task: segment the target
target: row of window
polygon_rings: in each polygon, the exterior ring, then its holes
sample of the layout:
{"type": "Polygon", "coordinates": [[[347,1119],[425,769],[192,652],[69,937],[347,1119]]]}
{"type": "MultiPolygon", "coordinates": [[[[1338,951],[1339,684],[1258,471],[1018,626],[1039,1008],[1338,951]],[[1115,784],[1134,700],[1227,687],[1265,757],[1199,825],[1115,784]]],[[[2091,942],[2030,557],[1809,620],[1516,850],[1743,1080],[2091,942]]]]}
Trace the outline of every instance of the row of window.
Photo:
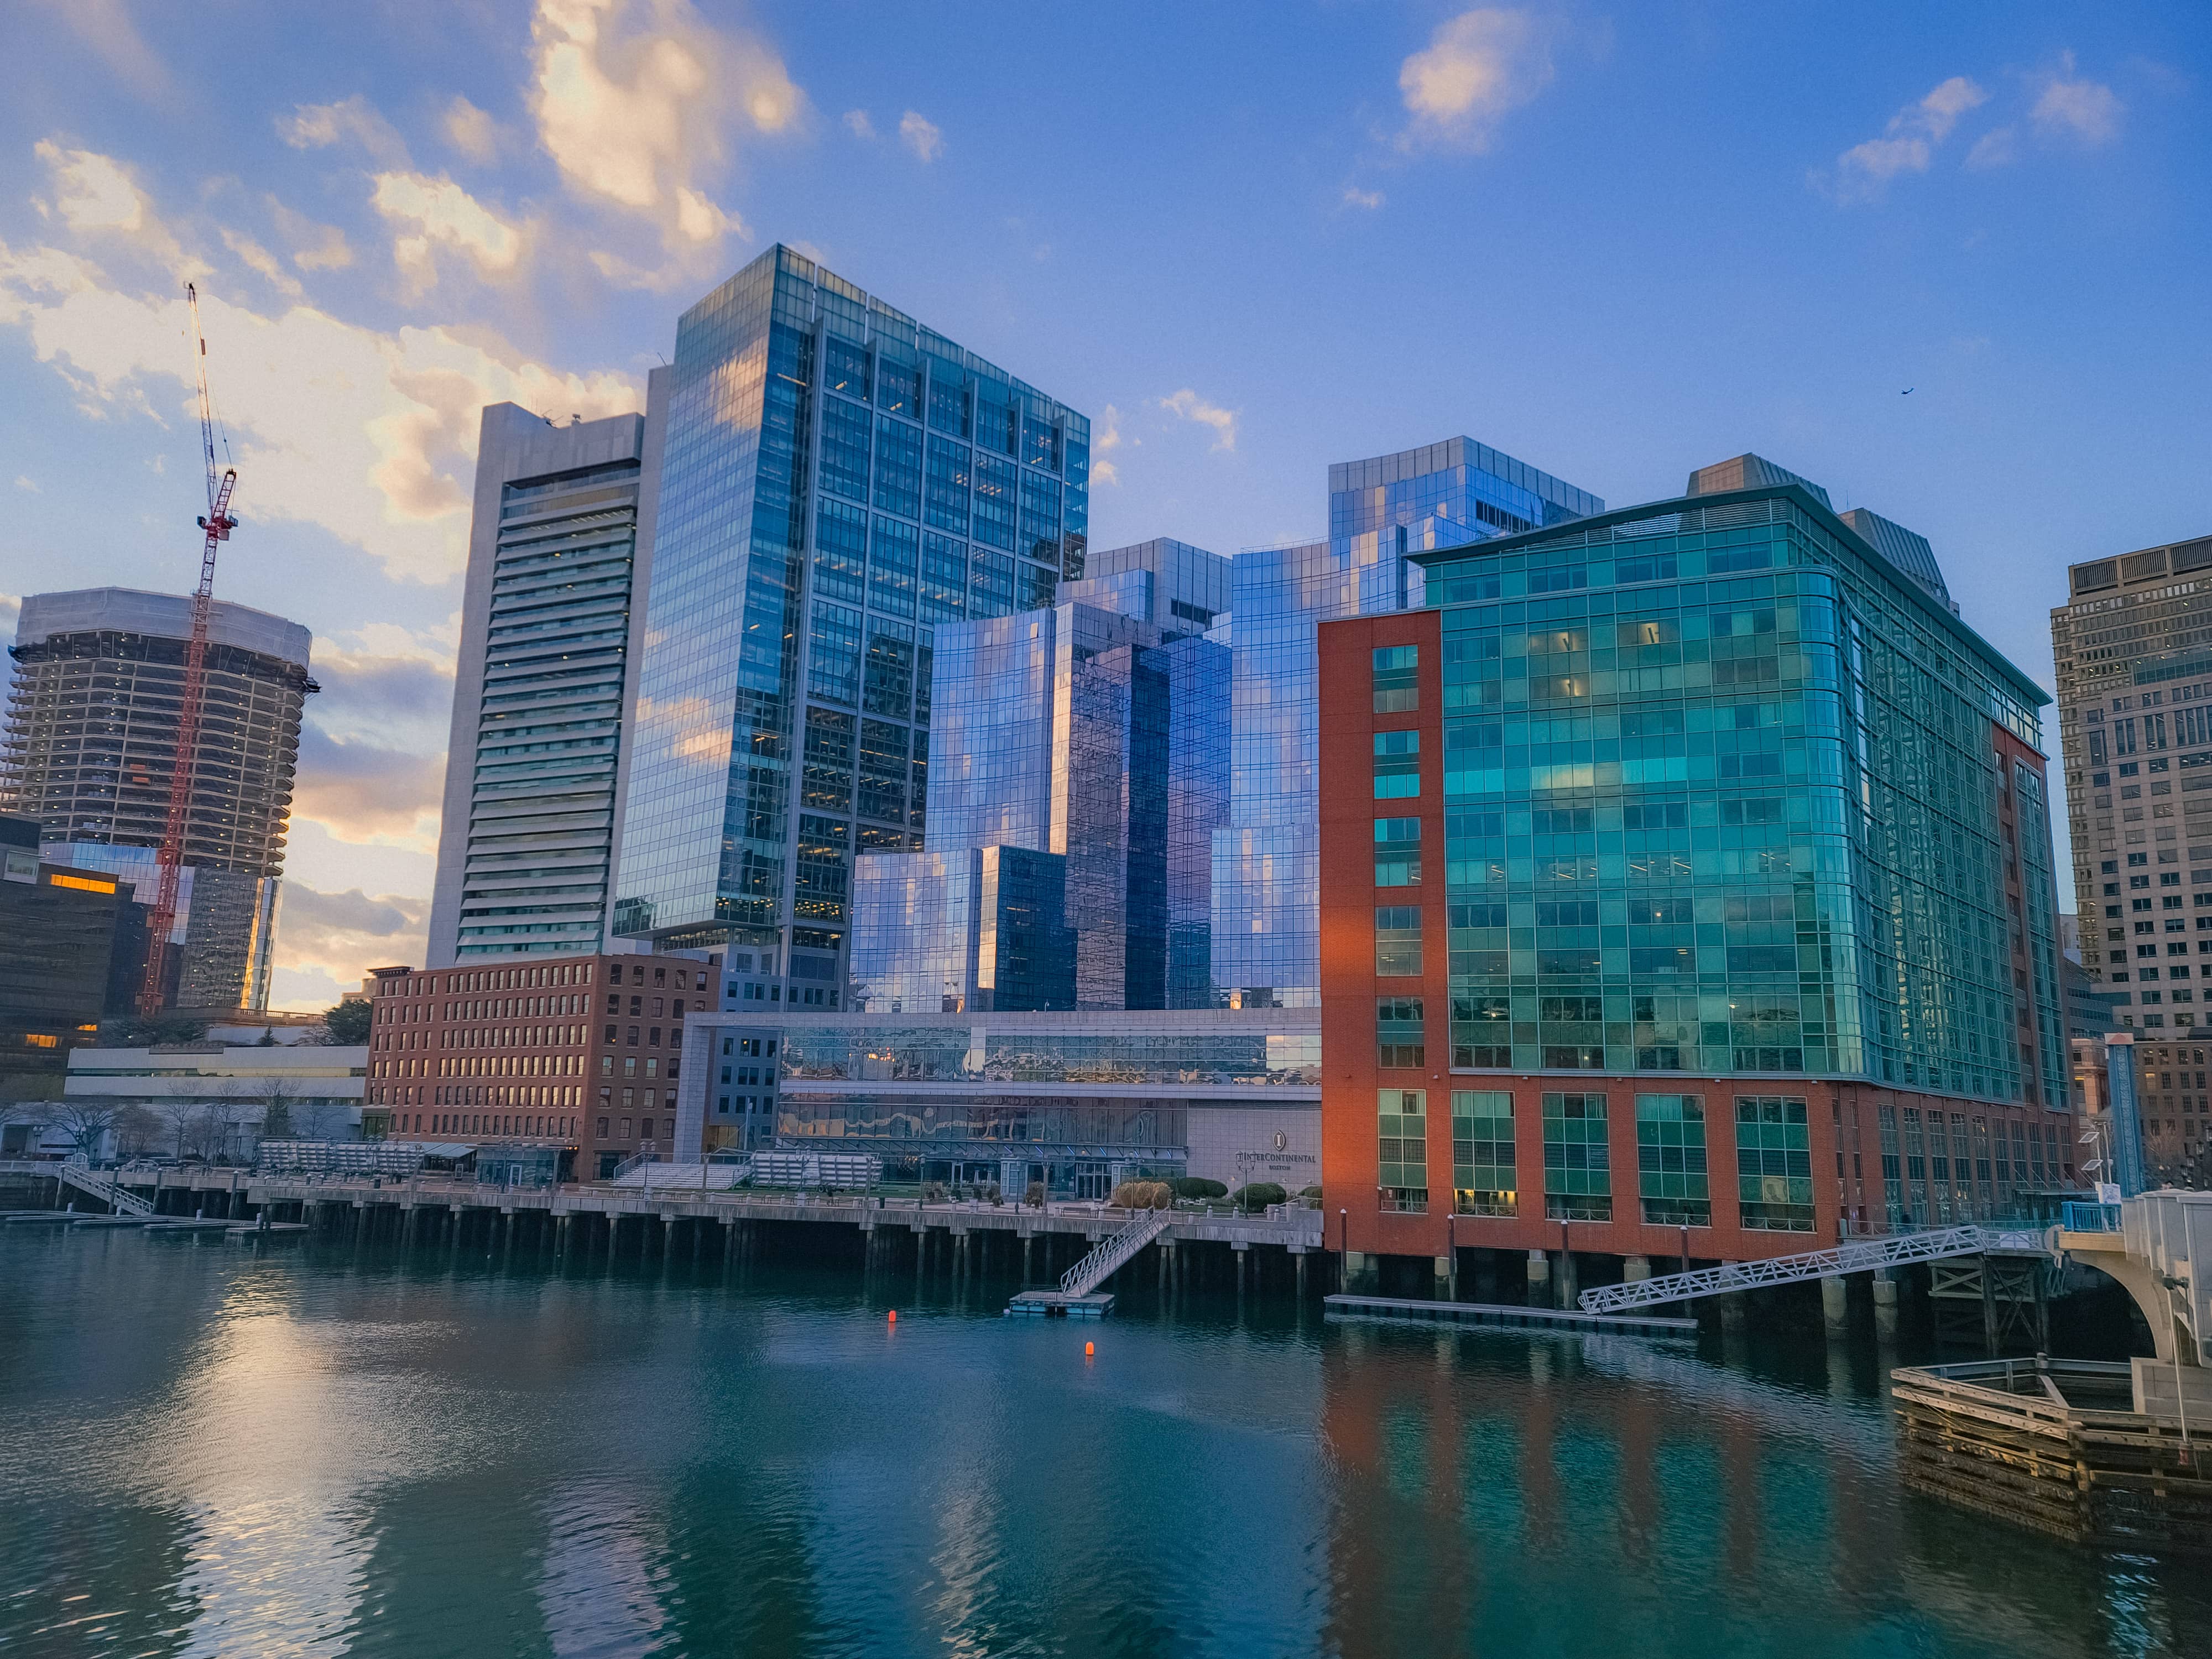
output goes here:
{"type": "MultiPolygon", "coordinates": [[[[1798,1097],[1740,1096],[1734,1101],[1740,1225],[1756,1231],[1811,1231],[1814,1220],[1807,1103],[1798,1097]]],[[[1691,1094],[1638,1094],[1635,1098],[1638,1164],[1636,1194],[1644,1224],[1706,1227],[1711,1224],[1705,1100],[1691,1094]]],[[[1541,1187],[1547,1219],[1610,1222],[1614,1215],[1608,1133],[1609,1097],[1601,1093],[1556,1091],[1540,1097],[1541,1187]]],[[[1463,1214],[1512,1217],[1521,1213],[1520,1158],[1512,1096],[1507,1091],[1450,1091],[1455,1211],[1463,1214]]],[[[1426,1089],[1382,1089],[1378,1091],[1378,1192],[1383,1210],[1425,1214],[1429,1206],[1426,1089]]]]}

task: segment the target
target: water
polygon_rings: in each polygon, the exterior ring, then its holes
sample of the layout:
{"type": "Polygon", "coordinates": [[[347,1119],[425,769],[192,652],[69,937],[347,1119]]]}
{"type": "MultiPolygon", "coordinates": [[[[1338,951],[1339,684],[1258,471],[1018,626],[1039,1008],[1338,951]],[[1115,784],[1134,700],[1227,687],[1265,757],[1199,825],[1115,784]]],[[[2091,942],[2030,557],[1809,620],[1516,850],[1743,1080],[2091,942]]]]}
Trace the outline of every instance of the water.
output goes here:
{"type": "Polygon", "coordinates": [[[1830,1352],[1816,1337],[1731,1352],[1630,1340],[1333,1327],[1283,1307],[1238,1322],[1233,1300],[1164,1318],[1145,1303],[1100,1324],[1000,1320],[1004,1292],[917,1301],[903,1275],[864,1297],[854,1275],[765,1264],[664,1279],[654,1268],[573,1274],[296,1243],[251,1249],[215,1239],[1,1228],[0,1652],[39,1655],[1295,1655],[2034,1656],[2212,1653],[2212,1572],[2059,1547],[1900,1493],[1874,1350],[1830,1352]]]}

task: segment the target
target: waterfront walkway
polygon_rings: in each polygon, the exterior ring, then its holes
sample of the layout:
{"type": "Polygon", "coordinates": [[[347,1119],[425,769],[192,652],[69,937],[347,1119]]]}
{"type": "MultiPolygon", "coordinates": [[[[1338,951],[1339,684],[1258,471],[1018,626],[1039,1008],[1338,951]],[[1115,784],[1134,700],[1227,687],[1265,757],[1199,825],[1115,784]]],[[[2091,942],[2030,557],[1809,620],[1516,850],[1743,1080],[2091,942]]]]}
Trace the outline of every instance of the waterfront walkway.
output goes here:
{"type": "MultiPolygon", "coordinates": [[[[558,1254],[605,1249],[732,1257],[767,1249],[836,1258],[859,1249],[872,1267],[892,1252],[963,1273],[989,1264],[1004,1272],[1018,1252],[1024,1282],[1054,1279],[1130,1224],[1136,1213],[1100,1202],[1052,1202],[1042,1209],[973,1200],[945,1202],[750,1189],[722,1191],[596,1183],[514,1188],[438,1177],[313,1176],[198,1167],[129,1166],[96,1176],[154,1215],[301,1223],[315,1234],[458,1247],[465,1237],[488,1249],[549,1249],[558,1254]]],[[[1308,1287],[1310,1258],[1322,1253],[1322,1215],[1317,1211],[1279,1205],[1256,1215],[1226,1211],[1174,1211],[1145,1249],[1116,1266],[1122,1273],[1148,1259],[1163,1286],[1233,1266],[1239,1288],[1279,1276],[1308,1287]]],[[[55,1180],[83,1189],[52,1162],[0,1163],[0,1174],[55,1180]]]]}

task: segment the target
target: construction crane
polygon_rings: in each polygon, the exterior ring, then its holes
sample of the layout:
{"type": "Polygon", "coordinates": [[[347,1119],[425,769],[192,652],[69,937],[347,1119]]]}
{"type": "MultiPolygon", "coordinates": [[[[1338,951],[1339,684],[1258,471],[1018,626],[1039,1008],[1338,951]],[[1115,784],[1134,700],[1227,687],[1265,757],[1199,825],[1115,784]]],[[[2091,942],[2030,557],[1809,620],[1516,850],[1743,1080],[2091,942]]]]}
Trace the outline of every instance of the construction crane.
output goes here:
{"type": "Polygon", "coordinates": [[[234,467],[225,466],[218,475],[216,449],[216,427],[195,285],[187,283],[188,309],[196,355],[197,385],[208,509],[197,521],[204,536],[201,571],[194,597],[164,831],[157,855],[157,890],[149,921],[146,969],[139,996],[140,1012],[149,1017],[162,1005],[167,961],[178,904],[198,740],[202,720],[213,581],[219,544],[228,539],[237,522],[228,511],[238,477],[234,467]]]}

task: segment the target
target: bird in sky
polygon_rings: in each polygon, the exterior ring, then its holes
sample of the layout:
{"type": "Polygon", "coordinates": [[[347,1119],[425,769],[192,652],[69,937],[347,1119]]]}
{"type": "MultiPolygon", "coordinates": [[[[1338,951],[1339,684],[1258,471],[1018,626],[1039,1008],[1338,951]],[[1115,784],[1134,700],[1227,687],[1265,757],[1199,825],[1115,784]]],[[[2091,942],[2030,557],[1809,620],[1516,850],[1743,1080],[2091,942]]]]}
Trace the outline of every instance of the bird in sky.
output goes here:
{"type": "Polygon", "coordinates": [[[1911,395],[1912,392],[1917,388],[1906,388],[1899,394],[1902,396],[1907,396],[1911,395]]]}

